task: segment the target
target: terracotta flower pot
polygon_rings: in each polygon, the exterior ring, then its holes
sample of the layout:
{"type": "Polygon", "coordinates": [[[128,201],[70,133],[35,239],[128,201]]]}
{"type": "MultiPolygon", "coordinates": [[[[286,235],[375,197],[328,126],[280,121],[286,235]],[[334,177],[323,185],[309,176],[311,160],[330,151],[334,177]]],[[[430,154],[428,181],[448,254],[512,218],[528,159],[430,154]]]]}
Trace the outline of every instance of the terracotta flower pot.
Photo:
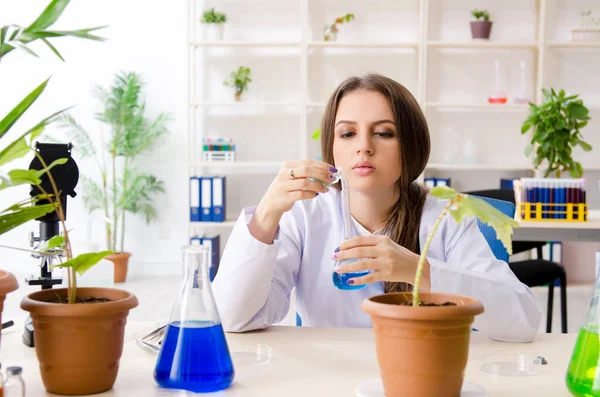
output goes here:
{"type": "Polygon", "coordinates": [[[129,259],[132,254],[127,252],[118,252],[120,253],[111,254],[105,257],[105,259],[112,261],[114,265],[114,283],[120,283],[125,282],[127,274],[128,268],[128,263],[129,259]]]}
{"type": "Polygon", "coordinates": [[[67,289],[52,289],[35,292],[25,297],[21,303],[21,308],[29,312],[33,320],[35,349],[40,365],[41,376],[48,392],[65,395],[81,395],[98,393],[111,389],[116,379],[123,347],[124,329],[129,310],[138,305],[137,298],[129,292],[116,289],[102,288],[78,288],[77,293],[80,298],[91,297],[112,299],[108,302],[70,304],[46,302],[56,299],[57,293],[63,300],[67,299],[67,289]]]}
{"type": "Polygon", "coordinates": [[[3,305],[6,295],[11,292],[18,288],[18,284],[13,274],[2,270],[0,270],[0,325],[2,322],[2,317],[3,305]]]}
{"type": "Polygon", "coordinates": [[[454,302],[457,306],[416,307],[399,305],[398,302],[412,301],[412,293],[391,293],[372,297],[363,301],[361,309],[371,316],[375,336],[377,357],[386,397],[404,397],[409,390],[411,395],[425,397],[459,397],[468,356],[470,334],[474,316],[483,312],[483,305],[475,299],[465,296],[433,293],[421,293],[420,300],[429,303],[454,302]]]}
{"type": "Polygon", "coordinates": [[[470,25],[472,37],[474,39],[489,39],[491,32],[492,26],[492,22],[488,21],[471,21],[470,25]]]}

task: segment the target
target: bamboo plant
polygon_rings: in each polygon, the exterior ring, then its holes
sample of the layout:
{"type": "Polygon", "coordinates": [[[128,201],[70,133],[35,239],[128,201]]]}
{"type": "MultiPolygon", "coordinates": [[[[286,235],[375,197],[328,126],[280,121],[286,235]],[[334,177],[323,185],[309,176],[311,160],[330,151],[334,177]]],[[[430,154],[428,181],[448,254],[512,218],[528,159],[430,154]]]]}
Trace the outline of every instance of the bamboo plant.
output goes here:
{"type": "MultiPolygon", "coordinates": [[[[0,179],[0,191],[8,188],[26,184],[37,186],[41,194],[12,205],[0,213],[0,235],[26,222],[39,218],[48,213],[55,211],[63,227],[64,234],[50,239],[38,247],[36,252],[45,252],[63,247],[67,261],[56,266],[68,268],[68,303],[74,303],[76,299],[76,274],[81,274],[98,262],[111,251],[88,253],[73,257],[67,230],[65,224],[64,212],[59,197],[59,192],[52,176],[51,168],[65,163],[67,159],[59,159],[48,165],[32,147],[34,140],[41,136],[47,126],[56,121],[60,114],[68,109],[64,109],[50,115],[19,136],[0,151],[0,168],[33,152],[41,161],[44,169],[36,170],[13,169],[3,173],[0,179]],[[42,182],[44,178],[49,178],[52,188],[51,192],[43,191],[42,182]],[[36,205],[40,200],[46,200],[48,204],[36,205]]],[[[13,24],[0,27],[0,65],[4,57],[16,49],[22,50],[31,55],[39,57],[29,46],[33,42],[40,40],[60,59],[65,60],[49,40],[60,37],[73,37],[99,41],[105,40],[90,33],[103,27],[66,31],[51,30],[51,26],[59,19],[70,0],[53,0],[30,26],[24,27],[13,24]]],[[[38,86],[0,121],[0,139],[4,138],[15,124],[35,102],[44,91],[50,79],[48,79],[38,86]]],[[[4,248],[23,250],[19,248],[2,246],[4,248]]]]}
{"type": "Polygon", "coordinates": [[[90,212],[101,210],[107,219],[111,219],[111,223],[106,223],[106,241],[107,249],[125,253],[126,213],[142,216],[148,224],[159,217],[154,202],[156,194],[164,192],[164,184],[153,175],[139,171],[135,165],[135,161],[139,156],[150,152],[168,132],[167,125],[171,118],[168,114],[162,113],[152,120],[145,115],[145,103],[142,97],[143,83],[140,75],[134,72],[120,72],[115,75],[113,85],[107,89],[95,87],[95,95],[102,105],[102,110],[95,117],[110,128],[110,136],[105,143],[102,133],[100,139],[100,150],[95,147],[93,137],[72,115],[67,114],[62,117],[62,125],[68,136],[74,143],[75,154],[82,160],[92,158],[97,165],[100,175],[100,183],[88,177],[82,177],[83,187],[83,196],[86,208],[90,212]],[[118,159],[122,160],[122,167],[118,163],[118,159]]]}
{"type": "Polygon", "coordinates": [[[478,198],[466,194],[462,194],[447,186],[439,186],[431,189],[429,193],[438,198],[449,200],[448,204],[444,208],[438,217],[428,236],[420,256],[413,286],[413,300],[412,304],[414,307],[419,306],[419,290],[423,267],[432,239],[444,216],[449,213],[458,224],[467,216],[474,216],[491,226],[495,231],[498,238],[506,248],[509,254],[512,254],[512,237],[513,228],[518,226],[518,222],[504,214],[486,202],[478,198]]]}

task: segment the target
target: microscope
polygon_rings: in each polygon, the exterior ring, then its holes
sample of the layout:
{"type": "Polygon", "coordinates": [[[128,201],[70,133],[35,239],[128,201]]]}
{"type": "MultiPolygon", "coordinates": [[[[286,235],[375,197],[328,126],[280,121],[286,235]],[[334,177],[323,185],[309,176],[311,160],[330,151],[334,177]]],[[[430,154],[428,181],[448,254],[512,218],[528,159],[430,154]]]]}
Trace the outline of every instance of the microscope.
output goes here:
{"type": "MultiPolygon", "coordinates": [[[[35,150],[48,166],[57,159],[67,158],[67,162],[53,167],[50,171],[56,185],[63,211],[65,222],[67,217],[67,196],[76,197],[74,190],[78,182],[79,176],[78,166],[71,156],[72,144],[48,143],[36,142],[35,150]]],[[[37,252],[31,255],[40,261],[40,277],[30,277],[25,280],[28,285],[41,286],[41,290],[51,289],[53,285],[58,285],[62,283],[62,278],[52,276],[51,265],[59,263],[59,258],[64,258],[64,251],[57,247],[42,253],[37,252]]],[[[60,233],[60,220],[55,210],[35,220],[40,222],[39,227],[39,236],[35,236],[34,232],[30,233],[30,245],[35,251],[41,244],[60,233]]],[[[24,344],[30,347],[34,347],[33,326],[31,316],[25,322],[25,327],[22,339],[24,344]]],[[[41,188],[52,196],[54,192],[48,173],[44,173],[41,178],[41,188]]],[[[29,170],[41,170],[45,168],[36,154],[29,166],[29,170]]],[[[33,184],[29,195],[34,197],[44,193],[33,184]]],[[[40,199],[34,205],[44,205],[50,202],[46,199],[40,199]]]]}

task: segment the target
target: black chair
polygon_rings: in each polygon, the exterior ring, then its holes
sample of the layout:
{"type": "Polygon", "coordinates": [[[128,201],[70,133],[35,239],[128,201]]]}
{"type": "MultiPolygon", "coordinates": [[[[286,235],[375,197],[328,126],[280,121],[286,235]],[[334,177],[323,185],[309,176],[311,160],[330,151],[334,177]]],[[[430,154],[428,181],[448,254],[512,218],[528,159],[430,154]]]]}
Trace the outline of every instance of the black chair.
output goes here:
{"type": "MultiPolygon", "coordinates": [[[[548,285],[547,327],[546,332],[550,333],[552,329],[552,322],[554,289],[555,282],[559,279],[560,287],[561,321],[561,329],[562,333],[567,333],[567,301],[566,292],[567,282],[565,269],[561,264],[543,259],[542,248],[547,242],[512,241],[513,253],[514,254],[536,249],[537,253],[537,259],[510,262],[509,266],[518,279],[527,286],[532,287],[548,285]]],[[[465,192],[465,193],[507,201],[515,203],[514,192],[512,189],[499,189],[495,190],[485,190],[465,192]]]]}

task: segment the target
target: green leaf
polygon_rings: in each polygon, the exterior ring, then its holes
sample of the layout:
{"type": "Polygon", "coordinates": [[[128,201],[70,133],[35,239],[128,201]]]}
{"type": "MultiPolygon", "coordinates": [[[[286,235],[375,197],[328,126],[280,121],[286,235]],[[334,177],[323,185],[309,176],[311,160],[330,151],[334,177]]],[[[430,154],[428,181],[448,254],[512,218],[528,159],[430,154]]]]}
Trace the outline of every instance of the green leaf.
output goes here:
{"type": "Polygon", "coordinates": [[[532,124],[526,122],[522,125],[521,132],[523,134],[524,134],[531,128],[532,124]]]}
{"type": "Polygon", "coordinates": [[[588,143],[582,140],[579,140],[579,145],[584,151],[588,152],[592,150],[592,146],[588,143]]]}
{"type": "Polygon", "coordinates": [[[42,41],[54,52],[56,56],[64,62],[65,61],[64,59],[55,47],[51,44],[49,40],[45,38],[41,38],[42,41]]]}
{"type": "Polygon", "coordinates": [[[7,115],[0,121],[0,138],[6,134],[6,133],[12,126],[25,112],[35,101],[39,97],[46,87],[48,83],[49,79],[47,79],[29,94],[7,115]]]}
{"type": "Polygon", "coordinates": [[[25,138],[29,137],[31,142],[44,131],[45,126],[52,122],[56,116],[71,108],[67,108],[57,112],[41,121],[34,127],[23,134],[16,140],[6,147],[0,154],[0,166],[4,165],[13,160],[21,157],[28,153],[30,149],[25,138]]]}
{"type": "Polygon", "coordinates": [[[104,193],[97,183],[91,179],[85,176],[82,176],[83,197],[86,210],[90,213],[98,209],[103,208],[104,198],[104,193]]]}
{"type": "Polygon", "coordinates": [[[38,252],[45,252],[51,249],[64,246],[65,240],[64,236],[60,235],[55,235],[57,236],[54,236],[48,240],[44,241],[38,248],[38,252]]]}
{"type": "Polygon", "coordinates": [[[528,157],[529,157],[533,149],[534,145],[531,143],[529,143],[525,148],[525,156],[528,157]]]}
{"type": "Polygon", "coordinates": [[[70,267],[77,271],[78,275],[82,275],[106,256],[114,253],[114,250],[108,250],[95,253],[89,253],[81,254],[74,258],[64,263],[51,266],[51,268],[66,268],[70,267]]]}
{"type": "Polygon", "coordinates": [[[0,216],[0,235],[5,233],[14,228],[31,220],[39,218],[55,209],[55,205],[51,204],[44,204],[46,205],[33,206],[17,205],[13,206],[7,210],[0,216]],[[11,211],[8,213],[4,213],[8,211],[11,211]]]}
{"type": "Polygon", "coordinates": [[[321,132],[320,128],[317,128],[314,132],[311,137],[312,139],[316,140],[320,139],[321,132]]]}
{"type": "Polygon", "coordinates": [[[34,185],[41,184],[41,178],[46,172],[50,170],[55,166],[60,164],[64,164],[69,160],[65,158],[61,158],[63,159],[58,159],[53,162],[47,167],[41,170],[25,170],[17,169],[9,171],[8,175],[9,179],[4,181],[0,187],[0,191],[8,187],[20,185],[25,184],[32,184],[34,185]]]}
{"type": "Polygon", "coordinates": [[[66,7],[69,3],[69,0],[53,0],[39,16],[30,26],[25,29],[26,32],[31,31],[46,29],[57,21],[66,7]]]}
{"type": "Polygon", "coordinates": [[[447,186],[438,186],[431,188],[429,191],[430,194],[441,199],[445,199],[453,201],[456,201],[458,197],[458,193],[453,189],[447,186]]]}
{"type": "Polygon", "coordinates": [[[589,111],[584,105],[574,102],[570,102],[567,106],[566,110],[569,115],[574,118],[580,120],[584,120],[588,117],[589,111]]]}
{"type": "Polygon", "coordinates": [[[581,178],[583,175],[583,169],[580,163],[577,162],[572,165],[574,166],[570,168],[569,172],[571,177],[576,178],[581,178]]]}
{"type": "Polygon", "coordinates": [[[472,215],[476,217],[493,228],[495,230],[497,237],[503,244],[510,256],[512,253],[512,237],[513,229],[520,226],[517,221],[507,216],[488,203],[478,198],[468,195],[461,195],[462,199],[458,201],[456,210],[451,209],[450,213],[457,222],[461,222],[464,217],[472,215]]]}
{"type": "Polygon", "coordinates": [[[89,133],[69,114],[64,114],[60,120],[60,128],[66,129],[66,133],[69,139],[73,141],[73,148],[78,154],[81,159],[85,159],[96,155],[97,151],[91,138],[89,133]]]}

